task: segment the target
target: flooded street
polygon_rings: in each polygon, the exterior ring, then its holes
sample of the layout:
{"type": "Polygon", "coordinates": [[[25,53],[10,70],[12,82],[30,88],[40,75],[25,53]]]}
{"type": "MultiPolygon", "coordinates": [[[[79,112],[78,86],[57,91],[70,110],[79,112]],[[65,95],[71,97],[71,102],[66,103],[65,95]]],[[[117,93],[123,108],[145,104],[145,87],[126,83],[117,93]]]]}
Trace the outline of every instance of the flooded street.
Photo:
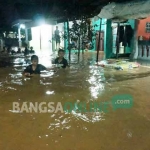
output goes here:
{"type": "MultiPolygon", "coordinates": [[[[86,52],[81,58],[80,63],[77,63],[77,55],[73,54],[72,57],[72,63],[70,69],[66,70],[61,69],[55,73],[53,72],[43,72],[40,76],[37,75],[31,78],[22,77],[21,73],[27,64],[22,65],[18,64],[0,69],[0,150],[120,150],[150,150],[150,78],[150,69],[142,67],[128,71],[118,71],[111,69],[105,69],[99,66],[94,65],[94,61],[96,57],[95,53],[86,52]],[[125,109],[121,108],[114,111],[111,105],[109,105],[107,113],[103,112],[95,112],[78,113],[74,112],[68,113],[35,113],[37,112],[29,113],[24,112],[22,113],[13,112],[13,102],[18,102],[21,104],[24,102],[40,103],[41,102],[52,102],[56,103],[60,101],[63,105],[66,102],[76,103],[78,101],[88,103],[93,101],[102,102],[110,102],[113,97],[122,94],[127,94],[132,95],[134,102],[133,107],[129,109],[125,109]]],[[[45,56],[40,59],[40,62],[47,67],[51,66],[50,57],[45,56]]],[[[21,61],[21,59],[16,61],[21,61]]]]}

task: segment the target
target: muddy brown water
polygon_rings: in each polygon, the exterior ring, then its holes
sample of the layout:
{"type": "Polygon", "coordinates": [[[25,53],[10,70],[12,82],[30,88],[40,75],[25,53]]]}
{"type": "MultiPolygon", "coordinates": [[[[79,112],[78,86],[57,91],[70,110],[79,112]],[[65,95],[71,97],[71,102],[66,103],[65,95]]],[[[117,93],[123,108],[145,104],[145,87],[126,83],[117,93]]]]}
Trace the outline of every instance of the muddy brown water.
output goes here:
{"type": "MultiPolygon", "coordinates": [[[[50,72],[45,72],[38,76],[30,78],[22,77],[21,73],[24,67],[20,65],[13,66],[2,68],[0,68],[0,150],[78,150],[134,150],[132,149],[141,150],[150,150],[150,78],[150,69],[141,67],[138,69],[127,71],[108,70],[92,65],[93,59],[95,58],[95,54],[86,53],[79,64],[76,64],[76,58],[74,55],[72,58],[74,62],[69,70],[60,70],[56,73],[50,72]],[[35,113],[37,112],[28,113],[24,112],[20,113],[13,111],[13,102],[18,102],[20,105],[24,102],[40,103],[41,102],[52,102],[56,103],[60,101],[63,105],[66,102],[70,102],[74,103],[78,101],[88,103],[92,101],[100,101],[98,102],[110,101],[112,97],[121,94],[131,94],[134,100],[134,104],[132,108],[128,109],[118,109],[114,111],[111,105],[110,106],[107,113],[102,112],[96,113],[77,113],[73,112],[69,113],[63,113],[59,112],[55,113],[35,113]]],[[[46,62],[47,64],[49,57],[46,62]]]]}

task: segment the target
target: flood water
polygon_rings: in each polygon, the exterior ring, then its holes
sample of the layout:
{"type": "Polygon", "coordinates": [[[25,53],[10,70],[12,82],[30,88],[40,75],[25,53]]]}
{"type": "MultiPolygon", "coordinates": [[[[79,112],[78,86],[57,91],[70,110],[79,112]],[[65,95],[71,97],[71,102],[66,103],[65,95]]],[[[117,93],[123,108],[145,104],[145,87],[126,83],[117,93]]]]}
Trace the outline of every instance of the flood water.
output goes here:
{"type": "MultiPolygon", "coordinates": [[[[101,67],[98,67],[93,64],[96,57],[95,53],[86,52],[81,58],[80,63],[77,63],[77,55],[73,54],[72,57],[72,63],[69,70],[60,70],[55,73],[51,71],[49,72],[43,72],[39,77],[38,75],[31,78],[22,77],[21,73],[26,65],[17,64],[17,61],[22,61],[22,58],[18,59],[14,59],[16,65],[0,68],[0,150],[149,150],[150,148],[150,78],[150,69],[142,67],[128,71],[118,71],[111,69],[105,69],[101,67]],[[18,102],[20,105],[24,102],[40,103],[41,102],[52,102],[56,103],[60,101],[63,105],[66,102],[70,102],[74,103],[79,102],[83,102],[88,103],[94,101],[103,102],[111,100],[113,96],[119,95],[120,94],[127,94],[132,95],[134,102],[133,107],[129,109],[125,109],[121,108],[114,111],[111,105],[110,105],[107,113],[103,112],[97,112],[75,113],[77,112],[63,113],[59,112],[55,113],[38,113],[34,112],[30,113],[22,112],[24,113],[19,113],[13,110],[13,102],[18,102]]],[[[47,56],[43,56],[40,60],[42,64],[48,67],[51,65],[50,60],[51,58],[47,56]]]]}

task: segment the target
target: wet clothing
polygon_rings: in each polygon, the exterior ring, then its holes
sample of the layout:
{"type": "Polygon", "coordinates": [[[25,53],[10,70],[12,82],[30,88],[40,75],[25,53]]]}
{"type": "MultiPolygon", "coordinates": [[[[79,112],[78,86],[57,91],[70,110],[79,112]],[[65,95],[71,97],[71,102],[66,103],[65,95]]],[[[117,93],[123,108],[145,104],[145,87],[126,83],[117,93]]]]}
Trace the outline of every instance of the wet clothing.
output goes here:
{"type": "Polygon", "coordinates": [[[57,61],[59,60],[59,56],[58,58],[56,58],[54,63],[59,65],[57,66],[59,67],[66,68],[68,65],[68,63],[66,59],[64,57],[61,62],[57,61]]]}
{"type": "Polygon", "coordinates": [[[123,46],[127,47],[125,46],[131,47],[131,41],[134,34],[134,30],[132,29],[131,25],[126,25],[125,28],[125,34],[124,35],[123,46]]]}
{"type": "Polygon", "coordinates": [[[127,25],[123,26],[118,26],[117,33],[118,37],[119,35],[119,40],[117,36],[116,39],[117,37],[116,42],[116,47],[117,45],[118,39],[120,44],[122,41],[122,46],[126,47],[128,47],[126,46],[131,47],[131,42],[134,32],[131,26],[132,25],[127,25]]]}
{"type": "Polygon", "coordinates": [[[124,26],[120,26],[119,37],[119,43],[120,43],[124,41],[124,37],[125,31],[124,30],[124,26]]]}
{"type": "Polygon", "coordinates": [[[27,67],[24,71],[25,73],[36,74],[40,74],[40,72],[45,70],[48,69],[44,66],[40,64],[38,64],[35,70],[32,69],[32,65],[27,66],[27,67]]]}

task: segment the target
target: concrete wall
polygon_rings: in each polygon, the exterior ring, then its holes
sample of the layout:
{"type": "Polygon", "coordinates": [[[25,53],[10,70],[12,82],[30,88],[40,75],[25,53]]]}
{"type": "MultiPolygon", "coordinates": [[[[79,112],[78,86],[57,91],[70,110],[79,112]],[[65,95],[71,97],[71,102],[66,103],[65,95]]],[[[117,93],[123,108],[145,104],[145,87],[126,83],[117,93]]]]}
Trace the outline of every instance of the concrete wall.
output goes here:
{"type": "Polygon", "coordinates": [[[150,17],[148,17],[148,18],[140,20],[139,22],[138,20],[138,25],[137,29],[138,27],[137,32],[137,39],[138,37],[139,36],[143,36],[144,40],[148,40],[150,37],[150,33],[146,33],[146,23],[149,22],[150,22],[150,17]]]}
{"type": "MultiPolygon", "coordinates": [[[[102,19],[101,30],[102,31],[104,31],[104,52],[105,50],[106,46],[105,48],[106,44],[106,21],[107,23],[106,19],[102,19]]],[[[100,29],[100,19],[99,19],[95,21],[94,17],[93,19],[92,17],[92,26],[96,25],[98,26],[94,27],[95,32],[96,31],[99,31],[100,29]]],[[[96,45],[96,41],[94,41],[94,46],[93,50],[96,51],[97,49],[96,45]]]]}

